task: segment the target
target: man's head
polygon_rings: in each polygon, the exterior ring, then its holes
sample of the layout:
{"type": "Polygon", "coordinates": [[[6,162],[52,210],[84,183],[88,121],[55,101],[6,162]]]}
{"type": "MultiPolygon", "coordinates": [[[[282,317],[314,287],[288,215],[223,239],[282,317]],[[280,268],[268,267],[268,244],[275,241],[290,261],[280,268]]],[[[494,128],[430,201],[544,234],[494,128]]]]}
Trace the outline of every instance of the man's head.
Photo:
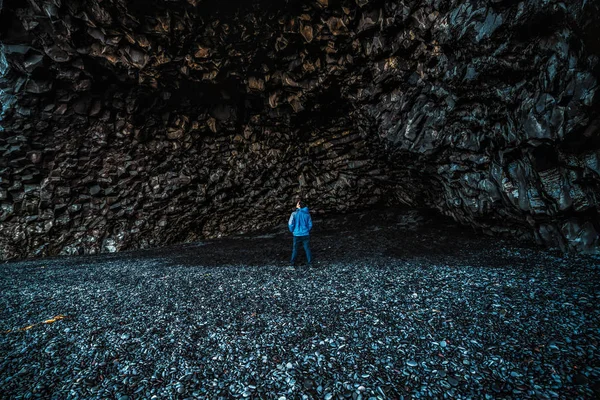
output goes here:
{"type": "Polygon", "coordinates": [[[304,201],[300,200],[297,203],[296,208],[302,208],[306,207],[306,203],[304,201]]]}

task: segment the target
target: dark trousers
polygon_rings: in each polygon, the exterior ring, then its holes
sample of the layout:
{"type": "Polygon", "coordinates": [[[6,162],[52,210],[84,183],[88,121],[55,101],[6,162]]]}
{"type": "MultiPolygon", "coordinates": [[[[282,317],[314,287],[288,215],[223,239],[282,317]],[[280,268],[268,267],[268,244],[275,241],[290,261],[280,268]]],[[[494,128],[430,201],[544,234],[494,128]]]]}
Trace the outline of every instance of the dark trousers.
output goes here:
{"type": "Polygon", "coordinates": [[[299,245],[302,244],[304,248],[308,264],[311,264],[312,258],[310,250],[309,243],[310,236],[293,236],[293,248],[291,260],[291,263],[294,264],[297,257],[299,245]]]}

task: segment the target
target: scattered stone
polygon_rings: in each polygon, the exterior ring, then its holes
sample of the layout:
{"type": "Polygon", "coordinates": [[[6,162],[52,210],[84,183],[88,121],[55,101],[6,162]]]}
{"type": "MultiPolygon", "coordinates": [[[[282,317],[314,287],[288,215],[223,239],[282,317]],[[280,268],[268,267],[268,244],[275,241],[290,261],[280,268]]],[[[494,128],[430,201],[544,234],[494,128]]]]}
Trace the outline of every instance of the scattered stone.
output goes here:
{"type": "Polygon", "coordinates": [[[235,398],[335,399],[440,398],[528,398],[594,398],[600,370],[596,362],[600,312],[597,308],[599,280],[597,257],[578,255],[562,257],[555,251],[541,251],[462,230],[449,223],[440,226],[440,218],[412,211],[385,210],[341,215],[335,219],[316,220],[313,244],[316,265],[288,270],[283,268],[291,247],[289,233],[282,230],[135,252],[58,258],[0,264],[1,321],[0,326],[0,377],[3,398],[25,398],[35,389],[41,398],[235,398]],[[452,341],[445,349],[436,339],[442,337],[452,341]],[[527,295],[534,285],[538,295],[533,300],[527,295]]]}

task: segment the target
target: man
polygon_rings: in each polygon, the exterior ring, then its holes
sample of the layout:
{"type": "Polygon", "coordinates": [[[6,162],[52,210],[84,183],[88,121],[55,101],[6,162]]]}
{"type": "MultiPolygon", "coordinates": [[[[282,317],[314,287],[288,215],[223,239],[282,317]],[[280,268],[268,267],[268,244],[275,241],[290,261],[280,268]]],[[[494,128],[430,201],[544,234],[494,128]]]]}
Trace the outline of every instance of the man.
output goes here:
{"type": "Polygon", "coordinates": [[[296,211],[292,212],[288,224],[289,229],[293,236],[293,248],[291,260],[291,265],[294,266],[298,251],[299,244],[302,244],[304,248],[308,264],[310,267],[312,259],[309,244],[309,233],[312,228],[312,220],[307,206],[303,201],[299,201],[296,205],[296,211]]]}

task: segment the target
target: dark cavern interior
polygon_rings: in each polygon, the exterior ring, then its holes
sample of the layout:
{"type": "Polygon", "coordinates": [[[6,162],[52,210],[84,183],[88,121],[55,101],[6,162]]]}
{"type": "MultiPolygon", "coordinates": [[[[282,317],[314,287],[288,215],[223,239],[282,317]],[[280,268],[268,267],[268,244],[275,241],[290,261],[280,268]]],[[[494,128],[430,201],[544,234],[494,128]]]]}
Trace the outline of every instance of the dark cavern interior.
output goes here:
{"type": "Polygon", "coordinates": [[[291,1],[4,1],[0,18],[2,108],[0,146],[1,255],[3,259],[62,254],[86,254],[149,247],[246,232],[272,226],[289,208],[294,196],[309,198],[315,212],[322,215],[383,206],[430,207],[484,233],[513,236],[568,250],[599,251],[600,123],[598,88],[600,36],[598,2],[590,1],[291,1]]]}
{"type": "Polygon", "coordinates": [[[0,0],[0,258],[1,262],[0,352],[8,355],[0,365],[0,398],[234,398],[297,399],[503,398],[592,398],[600,395],[599,331],[600,193],[600,0],[0,0]],[[293,228],[286,223],[298,200],[308,203],[315,225],[312,242],[316,264],[307,269],[286,269],[293,228]],[[423,354],[425,343],[436,350],[435,363],[423,354]],[[25,349],[37,349],[47,361],[35,361],[25,349]],[[154,329],[146,326],[149,315],[158,315],[154,329]],[[490,332],[475,337],[471,325],[490,332]],[[363,297],[351,289],[364,284],[363,297]],[[149,345],[147,334],[163,343],[149,345]],[[83,361],[60,366],[72,357],[83,361]]]}

